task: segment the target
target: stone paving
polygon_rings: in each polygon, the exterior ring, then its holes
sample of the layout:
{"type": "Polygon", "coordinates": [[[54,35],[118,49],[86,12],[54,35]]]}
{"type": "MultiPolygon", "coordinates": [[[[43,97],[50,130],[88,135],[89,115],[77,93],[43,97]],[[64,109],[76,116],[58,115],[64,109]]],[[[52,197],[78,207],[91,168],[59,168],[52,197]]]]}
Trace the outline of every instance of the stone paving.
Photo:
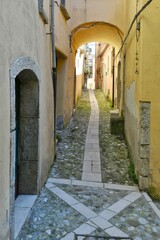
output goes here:
{"type": "Polygon", "coordinates": [[[96,181],[101,182],[102,179],[101,174],[101,163],[100,158],[99,139],[99,109],[97,101],[94,94],[93,90],[90,90],[90,95],[91,111],[86,138],[85,148],[83,165],[82,180],[91,181],[96,181]]]}
{"type": "MultiPolygon", "coordinates": [[[[140,192],[136,186],[129,177],[127,170],[129,162],[127,148],[124,139],[119,139],[113,136],[109,132],[109,116],[107,112],[105,117],[101,107],[100,99],[98,100],[100,116],[98,120],[98,108],[94,116],[94,106],[98,107],[97,102],[95,101],[93,92],[90,93],[91,105],[91,118],[89,118],[90,114],[89,99],[88,92],[84,92],[81,101],[86,104],[79,104],[80,108],[74,113],[72,120],[66,129],[60,133],[61,139],[58,145],[57,158],[46,183],[32,208],[30,215],[16,240],[41,240],[45,239],[54,240],[74,240],[75,234],[90,234],[98,236],[111,237],[110,239],[114,240],[114,236],[123,239],[129,237],[135,240],[160,240],[160,211],[145,192],[140,192]],[[92,131],[91,126],[95,126],[97,130],[99,125],[100,133],[99,140],[100,148],[98,148],[98,142],[91,144],[87,139],[91,133],[97,140],[98,131],[92,131]],[[105,146],[101,143],[101,139],[105,140],[107,136],[106,152],[111,153],[105,157],[103,150],[105,146]],[[102,136],[103,121],[108,131],[104,131],[104,136],[102,136]],[[123,166],[119,165],[117,156],[121,156],[122,162],[123,166]],[[94,164],[99,165],[101,160],[101,172],[98,166],[96,172],[94,164]],[[93,173],[98,172],[98,177],[93,178],[93,173]],[[85,165],[85,161],[89,161],[89,165],[85,165]],[[96,120],[93,125],[93,121],[92,117],[96,120]],[[92,144],[96,144],[94,148],[92,144]],[[92,155],[90,153],[93,148],[92,155]],[[103,167],[107,168],[104,171],[103,167]],[[74,170],[72,169],[72,163],[74,170]]],[[[84,239],[95,240],[94,236],[85,238],[81,236],[77,240],[84,239]]]]}

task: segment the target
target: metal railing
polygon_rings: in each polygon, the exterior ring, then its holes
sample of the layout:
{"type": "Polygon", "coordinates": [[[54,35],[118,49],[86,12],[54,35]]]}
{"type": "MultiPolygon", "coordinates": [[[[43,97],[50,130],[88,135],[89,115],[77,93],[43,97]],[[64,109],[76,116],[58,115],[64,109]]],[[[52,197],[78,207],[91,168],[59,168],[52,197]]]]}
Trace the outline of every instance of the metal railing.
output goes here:
{"type": "Polygon", "coordinates": [[[108,236],[110,237],[104,236],[92,235],[78,234],[75,233],[74,236],[74,240],[79,240],[79,237],[81,237],[81,240],[83,236],[84,238],[84,240],[133,240],[133,238],[127,237],[116,237],[108,236]]]}

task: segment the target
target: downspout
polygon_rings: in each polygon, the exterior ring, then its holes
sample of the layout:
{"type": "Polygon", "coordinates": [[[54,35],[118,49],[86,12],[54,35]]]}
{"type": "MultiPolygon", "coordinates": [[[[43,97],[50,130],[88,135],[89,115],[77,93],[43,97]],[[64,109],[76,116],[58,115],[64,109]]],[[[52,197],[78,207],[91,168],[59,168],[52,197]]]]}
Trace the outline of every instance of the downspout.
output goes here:
{"type": "Polygon", "coordinates": [[[113,48],[112,53],[113,64],[112,69],[112,106],[114,109],[114,99],[115,85],[115,48],[113,48]]]}
{"type": "Polygon", "coordinates": [[[51,0],[51,32],[52,48],[52,79],[53,85],[54,101],[54,139],[55,153],[56,156],[56,104],[57,106],[56,101],[56,95],[57,79],[57,74],[56,57],[55,40],[55,33],[54,26],[55,28],[54,15],[54,0],[51,0]]]}

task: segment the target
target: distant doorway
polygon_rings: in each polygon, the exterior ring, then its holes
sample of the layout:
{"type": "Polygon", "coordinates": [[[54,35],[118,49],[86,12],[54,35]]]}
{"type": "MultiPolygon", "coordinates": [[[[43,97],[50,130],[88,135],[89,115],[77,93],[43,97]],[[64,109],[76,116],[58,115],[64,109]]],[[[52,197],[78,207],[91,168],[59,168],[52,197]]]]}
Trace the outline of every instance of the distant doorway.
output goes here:
{"type": "Polygon", "coordinates": [[[34,73],[30,70],[22,70],[18,75],[15,80],[15,89],[16,97],[15,95],[16,111],[16,151],[15,158],[16,156],[15,163],[15,199],[18,195],[27,194],[36,194],[37,192],[38,165],[38,138],[39,132],[38,134],[39,104],[39,90],[38,81],[34,73]]]}

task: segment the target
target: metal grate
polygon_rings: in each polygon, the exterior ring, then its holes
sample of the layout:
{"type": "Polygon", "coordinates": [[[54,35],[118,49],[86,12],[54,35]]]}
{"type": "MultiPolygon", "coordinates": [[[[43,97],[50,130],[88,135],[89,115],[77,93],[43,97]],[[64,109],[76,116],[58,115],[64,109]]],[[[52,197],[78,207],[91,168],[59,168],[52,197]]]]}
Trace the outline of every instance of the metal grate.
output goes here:
{"type": "Polygon", "coordinates": [[[82,239],[82,236],[84,240],[133,240],[133,238],[127,237],[113,237],[109,236],[111,237],[99,236],[91,235],[77,234],[75,232],[74,239],[74,240],[78,240],[82,239]]]}

